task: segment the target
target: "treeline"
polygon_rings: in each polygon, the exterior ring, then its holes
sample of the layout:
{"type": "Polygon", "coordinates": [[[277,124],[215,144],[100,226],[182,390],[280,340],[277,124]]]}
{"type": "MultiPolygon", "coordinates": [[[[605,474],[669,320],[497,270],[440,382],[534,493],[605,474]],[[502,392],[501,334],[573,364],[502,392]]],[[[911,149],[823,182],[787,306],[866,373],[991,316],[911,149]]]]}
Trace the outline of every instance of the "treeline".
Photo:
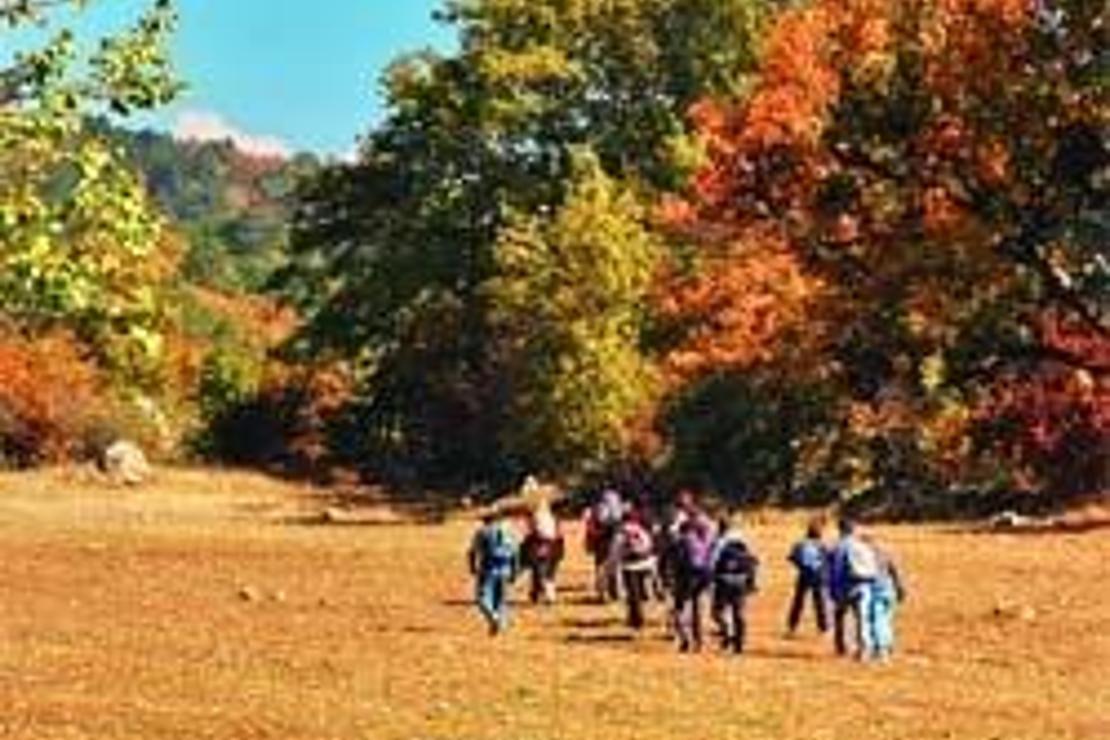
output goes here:
{"type": "MultiPolygon", "coordinates": [[[[187,281],[268,292],[296,315],[255,298],[255,313],[234,309],[218,293],[191,291],[195,325],[220,304],[219,331],[124,314],[106,334],[165,339],[158,372],[102,351],[84,309],[114,293],[69,303],[42,321],[33,301],[0,304],[26,342],[60,328],[81,340],[113,379],[192,400],[195,448],[210,456],[309,471],[344,467],[420,489],[499,490],[533,473],[570,482],[623,476],[661,488],[693,485],[739,503],[849,501],[898,513],[936,513],[995,504],[1046,506],[1110,489],[1110,207],[1110,19],[1104,2],[1004,0],[605,0],[463,0],[446,3],[438,18],[458,31],[457,51],[399,58],[384,77],[388,115],[364,136],[356,163],[232,166],[247,176],[214,177],[217,148],[175,152],[156,136],[129,145],[162,207],[191,225],[177,254],[214,249],[224,260],[242,254],[228,233],[262,248],[218,277],[187,272],[187,281]],[[165,375],[174,347],[192,347],[187,372],[165,375]],[[292,212],[264,204],[285,202],[290,173],[299,183],[292,212]]],[[[91,224],[59,209],[47,252],[70,250],[91,224]]],[[[53,265],[22,231],[3,248],[49,277],[53,265]]],[[[146,270],[158,264],[157,238],[136,228],[127,234],[146,270]]],[[[25,92],[10,118],[23,122],[37,110],[25,92]]],[[[175,294],[155,275],[143,278],[155,297],[175,294]]],[[[116,206],[100,181],[96,215],[116,206]]],[[[128,107],[136,97],[109,92],[101,98],[128,107]]],[[[4,118],[0,133],[31,136],[4,118]]],[[[114,285],[111,270],[96,274],[95,285],[114,285]]],[[[0,184],[0,204],[20,201],[0,184]]],[[[28,163],[44,151],[25,143],[28,163]]],[[[0,154],[6,173],[19,155],[0,154]]],[[[26,294],[42,302],[41,281],[26,294]]]]}
{"type": "Polygon", "coordinates": [[[289,158],[253,155],[238,150],[232,141],[181,141],[166,133],[148,130],[132,131],[99,119],[90,122],[89,130],[122,150],[126,164],[139,175],[150,198],[186,244],[181,266],[182,277],[192,283],[229,293],[263,293],[271,274],[285,263],[288,241],[288,225],[295,206],[297,183],[315,173],[323,164],[316,156],[304,153],[289,158]]]}
{"type": "Polygon", "coordinates": [[[458,30],[458,52],[417,54],[399,60],[385,77],[391,115],[365,139],[358,164],[329,167],[305,194],[293,226],[294,259],[283,284],[307,320],[296,338],[306,356],[336,358],[353,371],[352,419],[334,448],[379,471],[449,487],[514,481],[527,472],[566,479],[621,475],[708,489],[737,502],[849,500],[908,513],[996,503],[1001,493],[1033,505],[1105,490],[1110,484],[1110,321],[1108,310],[1108,22],[1106,4],[1086,2],[811,0],[628,0],[624,2],[481,0],[447,3],[440,19],[458,30]]]}

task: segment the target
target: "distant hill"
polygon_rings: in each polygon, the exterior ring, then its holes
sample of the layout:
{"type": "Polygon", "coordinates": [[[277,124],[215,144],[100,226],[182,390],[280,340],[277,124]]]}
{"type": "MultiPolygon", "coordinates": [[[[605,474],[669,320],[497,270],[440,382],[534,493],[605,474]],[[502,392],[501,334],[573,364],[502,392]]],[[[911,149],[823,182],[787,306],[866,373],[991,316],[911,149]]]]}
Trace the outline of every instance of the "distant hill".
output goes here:
{"type": "Polygon", "coordinates": [[[287,226],[293,205],[292,200],[298,180],[316,171],[323,163],[312,154],[299,154],[289,158],[252,156],[237,149],[230,141],[212,142],[181,141],[165,133],[146,130],[137,132],[115,127],[102,120],[92,124],[95,129],[121,146],[146,183],[150,193],[188,243],[182,275],[192,283],[224,291],[258,292],[274,269],[282,264],[287,246],[287,226]]]}

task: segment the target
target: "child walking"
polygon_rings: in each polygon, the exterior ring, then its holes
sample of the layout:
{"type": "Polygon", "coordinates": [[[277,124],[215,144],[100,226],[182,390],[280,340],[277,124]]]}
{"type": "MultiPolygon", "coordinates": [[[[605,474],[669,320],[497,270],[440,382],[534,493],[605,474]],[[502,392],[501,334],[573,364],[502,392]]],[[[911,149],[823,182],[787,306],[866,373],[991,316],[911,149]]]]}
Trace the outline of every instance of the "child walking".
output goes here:
{"type": "Polygon", "coordinates": [[[794,636],[798,629],[807,599],[811,599],[818,629],[822,634],[828,631],[828,622],[826,596],[828,565],[828,555],[822,537],[821,523],[814,521],[809,524],[804,538],[798,541],[790,551],[788,559],[796,571],[795,589],[787,620],[788,636],[794,636]]]}
{"type": "Polygon", "coordinates": [[[863,539],[872,549],[876,556],[877,572],[875,579],[871,583],[871,594],[867,624],[870,636],[871,658],[881,661],[889,660],[893,654],[895,643],[895,621],[897,606],[905,600],[906,592],[897,566],[889,550],[876,543],[871,537],[864,535],[863,539]]]}
{"type": "Polygon", "coordinates": [[[554,604],[556,597],[556,575],[565,553],[563,534],[547,500],[541,500],[534,507],[528,522],[529,526],[528,532],[520,548],[521,566],[531,574],[529,593],[529,598],[532,603],[554,604]]]}
{"type": "Polygon", "coordinates": [[[873,654],[872,631],[869,624],[874,583],[878,575],[878,563],[873,549],[856,534],[854,522],[844,519],[839,523],[840,537],[830,557],[829,578],[829,588],[834,607],[834,627],[835,647],[837,654],[843,656],[848,654],[847,623],[850,615],[853,622],[855,642],[854,655],[861,660],[866,660],[873,654]]]}
{"type": "Polygon", "coordinates": [[[702,602],[712,583],[712,555],[714,535],[712,522],[704,517],[693,517],[681,523],[677,551],[676,578],[674,597],[674,611],[681,652],[700,651],[702,644],[702,602]]]}
{"type": "Polygon", "coordinates": [[[757,572],[759,561],[741,535],[737,527],[726,520],[721,522],[719,538],[714,548],[711,567],[713,576],[713,608],[714,618],[720,628],[722,648],[737,654],[742,653],[745,647],[746,629],[745,609],[747,598],[756,590],[757,572]]]}
{"type": "Polygon", "coordinates": [[[487,621],[491,635],[496,635],[504,631],[508,623],[508,590],[518,573],[518,547],[502,512],[496,509],[485,514],[482,519],[482,524],[473,537],[468,554],[470,571],[476,580],[476,601],[479,609],[487,621]]]}
{"type": "Polygon", "coordinates": [[[639,511],[630,510],[624,514],[624,520],[618,533],[614,545],[623,583],[623,589],[627,607],[627,623],[634,630],[641,630],[645,624],[645,606],[649,596],[649,582],[656,568],[656,559],[654,549],[654,540],[639,511]]]}

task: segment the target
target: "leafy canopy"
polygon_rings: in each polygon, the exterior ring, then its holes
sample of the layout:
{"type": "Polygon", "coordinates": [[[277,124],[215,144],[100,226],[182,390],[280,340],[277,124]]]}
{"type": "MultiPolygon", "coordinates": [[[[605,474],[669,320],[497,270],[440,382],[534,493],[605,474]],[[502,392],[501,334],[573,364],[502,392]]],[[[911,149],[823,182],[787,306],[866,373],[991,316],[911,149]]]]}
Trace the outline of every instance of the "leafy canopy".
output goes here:
{"type": "MultiPolygon", "coordinates": [[[[94,347],[106,363],[126,373],[142,372],[160,352],[156,284],[169,268],[162,255],[163,225],[134,174],[120,164],[118,153],[98,137],[89,135],[84,124],[87,116],[108,111],[123,115],[164,103],[178,91],[164,47],[176,17],[169,1],[159,0],[128,31],[102,41],[92,54],[81,59],[74,32],[61,28],[44,47],[17,53],[9,66],[0,70],[0,223],[0,312],[29,332],[60,325],[71,328],[94,347]]],[[[49,30],[59,3],[30,0],[6,0],[0,4],[1,34],[35,23],[49,30]]],[[[66,3],[81,9],[87,2],[66,3]]]]}
{"type": "MultiPolygon", "coordinates": [[[[762,0],[561,0],[557,1],[479,0],[448,3],[440,18],[458,28],[460,49],[451,55],[417,54],[399,60],[384,79],[391,115],[362,142],[358,164],[334,166],[304,192],[292,235],[297,257],[280,282],[310,319],[303,341],[305,349],[334,353],[359,365],[363,379],[363,408],[359,416],[368,454],[444,477],[489,477],[517,466],[546,465],[532,432],[510,431],[506,410],[525,406],[536,419],[554,419],[568,396],[542,367],[523,368],[521,363],[542,361],[539,353],[507,351],[492,297],[506,302],[505,281],[540,279],[507,255],[519,240],[542,242],[553,253],[571,249],[600,250],[595,237],[566,235],[566,219],[589,220],[575,213],[599,207],[580,203],[574,152],[584,148],[596,156],[597,177],[612,177],[631,198],[648,204],[658,191],[681,183],[698,157],[697,141],[689,135],[686,109],[703,95],[744,90],[756,60],[756,38],[767,8],[762,0]]],[[[569,333],[573,317],[556,307],[536,309],[537,327],[516,327],[509,347],[569,333]]],[[[546,425],[548,432],[569,435],[552,448],[573,467],[601,454],[598,443],[575,440],[569,427],[546,425]]],[[[608,328],[602,334],[616,365],[631,371],[633,339],[608,328]]],[[[600,421],[579,419],[586,430],[612,429],[610,403],[598,406],[600,421]]],[[[542,305],[554,297],[542,292],[534,298],[542,305]]]]}

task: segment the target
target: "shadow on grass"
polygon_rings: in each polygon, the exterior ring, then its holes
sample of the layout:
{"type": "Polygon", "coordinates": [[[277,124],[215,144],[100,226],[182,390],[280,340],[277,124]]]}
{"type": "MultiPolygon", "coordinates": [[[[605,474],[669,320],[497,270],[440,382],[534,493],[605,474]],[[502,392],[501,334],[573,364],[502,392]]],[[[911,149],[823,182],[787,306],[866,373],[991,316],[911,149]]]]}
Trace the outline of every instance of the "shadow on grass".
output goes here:
{"type": "MultiPolygon", "coordinates": [[[[550,609],[551,605],[533,602],[525,598],[515,597],[508,600],[508,605],[511,611],[519,610],[528,611],[550,609]]],[[[455,597],[441,599],[439,603],[442,606],[452,608],[477,608],[475,598],[455,597]]]]}
{"type": "Polygon", "coordinates": [[[318,489],[305,502],[311,504],[311,510],[286,516],[275,520],[278,524],[286,526],[323,527],[398,527],[443,524],[456,507],[443,499],[431,497],[391,495],[377,488],[361,487],[318,489]]]}
{"type": "Polygon", "coordinates": [[[569,644],[582,644],[586,645],[595,644],[628,644],[635,641],[635,635],[628,633],[611,633],[585,634],[573,633],[565,636],[564,641],[569,644]]]}
{"type": "Polygon", "coordinates": [[[282,526],[303,527],[338,528],[354,528],[358,527],[373,528],[394,528],[411,526],[414,522],[400,519],[352,518],[337,518],[330,516],[325,512],[317,512],[301,515],[284,517],[276,521],[282,526]]]}
{"type": "Polygon", "coordinates": [[[1110,530],[1110,519],[1095,519],[1091,520],[1052,520],[1046,521],[1038,520],[1006,526],[993,526],[989,524],[963,527],[956,527],[947,531],[951,534],[1004,535],[1013,535],[1034,537],[1039,536],[1080,535],[1110,530]]]}
{"type": "Polygon", "coordinates": [[[426,625],[404,625],[400,627],[398,631],[403,634],[417,634],[421,635],[432,634],[437,634],[441,631],[434,626],[426,625]]]}
{"type": "Polygon", "coordinates": [[[469,608],[475,606],[475,599],[453,598],[440,600],[440,605],[443,606],[457,608],[469,608]]]}
{"type": "Polygon", "coordinates": [[[603,617],[592,617],[564,618],[561,622],[562,626],[567,628],[579,630],[606,629],[620,626],[625,622],[617,616],[605,616],[603,617]]]}
{"type": "Polygon", "coordinates": [[[836,658],[831,649],[826,653],[806,652],[761,646],[749,646],[745,650],[741,657],[748,657],[781,661],[812,662],[824,662],[836,658]]]}

